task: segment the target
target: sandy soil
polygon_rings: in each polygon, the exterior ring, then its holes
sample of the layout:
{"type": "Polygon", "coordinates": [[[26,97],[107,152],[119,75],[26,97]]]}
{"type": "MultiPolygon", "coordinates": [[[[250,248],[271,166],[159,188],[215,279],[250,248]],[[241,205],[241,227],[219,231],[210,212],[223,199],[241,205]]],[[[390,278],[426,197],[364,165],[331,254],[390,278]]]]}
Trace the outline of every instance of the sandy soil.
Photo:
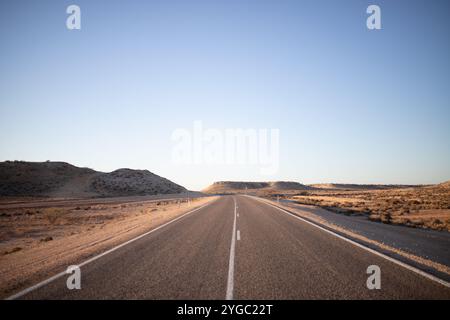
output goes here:
{"type": "Polygon", "coordinates": [[[106,202],[102,204],[88,205],[84,204],[78,205],[73,201],[64,206],[51,206],[35,208],[4,208],[0,210],[0,296],[4,298],[18,291],[34,284],[64,270],[67,266],[79,263],[95,255],[156,227],[174,218],[214,200],[216,197],[192,198],[189,203],[183,199],[144,201],[137,201],[119,204],[106,202]]]}

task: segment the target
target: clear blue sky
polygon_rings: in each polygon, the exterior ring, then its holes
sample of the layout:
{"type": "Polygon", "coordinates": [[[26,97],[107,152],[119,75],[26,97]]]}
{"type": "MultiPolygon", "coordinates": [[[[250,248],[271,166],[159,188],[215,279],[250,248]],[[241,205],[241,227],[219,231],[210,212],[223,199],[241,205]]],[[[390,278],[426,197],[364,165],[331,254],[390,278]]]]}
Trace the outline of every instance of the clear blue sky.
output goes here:
{"type": "Polygon", "coordinates": [[[244,0],[208,1],[172,0],[152,1],[30,1],[11,0],[0,2],[0,160],[25,160],[32,161],[59,160],[104,171],[125,167],[147,169],[192,189],[199,189],[216,180],[294,180],[306,183],[321,182],[384,183],[435,183],[450,179],[450,1],[388,1],[372,0],[324,1],[244,0]],[[201,120],[206,128],[280,128],[280,170],[273,176],[261,176],[258,169],[246,166],[174,165],[171,160],[172,145],[171,134],[177,128],[192,128],[194,120],[201,120]],[[82,14],[82,29],[77,31],[66,30],[66,7],[71,4],[80,5],[82,14]],[[369,4],[378,4],[382,11],[382,30],[370,31],[366,28],[366,9],[369,4]]]}

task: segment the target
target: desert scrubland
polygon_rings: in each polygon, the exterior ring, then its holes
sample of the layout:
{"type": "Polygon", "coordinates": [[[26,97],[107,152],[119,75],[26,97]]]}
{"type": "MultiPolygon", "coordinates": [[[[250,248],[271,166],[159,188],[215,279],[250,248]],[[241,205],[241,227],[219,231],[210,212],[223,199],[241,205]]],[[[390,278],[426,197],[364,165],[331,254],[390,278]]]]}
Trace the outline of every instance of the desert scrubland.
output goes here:
{"type": "Polygon", "coordinates": [[[384,223],[405,225],[412,227],[425,228],[450,231],[450,190],[449,183],[439,185],[420,187],[379,190],[322,190],[306,191],[299,195],[290,196],[289,198],[299,203],[318,206],[334,212],[349,215],[362,215],[367,216],[370,220],[384,223]]]}
{"type": "Polygon", "coordinates": [[[373,221],[390,224],[396,224],[419,228],[450,231],[450,182],[433,185],[368,185],[346,184],[319,184],[305,185],[294,182],[217,182],[202,191],[212,194],[245,193],[278,200],[288,200],[300,204],[315,206],[340,214],[351,215],[362,215],[373,221]]]}

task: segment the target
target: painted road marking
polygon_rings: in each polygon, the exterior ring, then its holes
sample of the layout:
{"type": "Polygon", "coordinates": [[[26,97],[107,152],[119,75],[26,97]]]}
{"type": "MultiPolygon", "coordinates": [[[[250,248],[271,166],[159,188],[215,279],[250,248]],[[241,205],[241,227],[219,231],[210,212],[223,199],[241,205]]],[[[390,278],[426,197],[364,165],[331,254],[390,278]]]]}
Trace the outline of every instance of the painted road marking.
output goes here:
{"type": "Polygon", "coordinates": [[[234,203],[234,218],[232,234],[231,239],[230,254],[229,261],[228,278],[227,283],[226,300],[232,300],[233,298],[234,282],[234,271],[235,249],[235,242],[236,226],[237,208],[236,201],[235,197],[233,197],[234,203]]]}
{"type": "Polygon", "coordinates": [[[446,281],[428,273],[421,270],[382,253],[368,247],[325,228],[317,224],[300,217],[284,209],[279,207],[260,199],[254,198],[259,201],[275,208],[282,212],[302,221],[319,229],[335,236],[340,239],[350,243],[358,247],[367,251],[383,258],[393,263],[403,267],[409,270],[440,284],[450,289],[450,283],[446,281]]]}

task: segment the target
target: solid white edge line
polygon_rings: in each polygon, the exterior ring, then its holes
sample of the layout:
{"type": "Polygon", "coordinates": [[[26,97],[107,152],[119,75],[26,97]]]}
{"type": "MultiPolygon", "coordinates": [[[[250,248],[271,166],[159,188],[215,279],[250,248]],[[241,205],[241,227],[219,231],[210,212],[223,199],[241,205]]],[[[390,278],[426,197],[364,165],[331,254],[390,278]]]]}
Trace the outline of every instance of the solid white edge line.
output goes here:
{"type": "MultiPolygon", "coordinates": [[[[80,267],[80,268],[100,258],[121,248],[156,231],[170,224],[179,220],[184,217],[209,205],[218,200],[216,199],[197,208],[187,212],[178,217],[163,224],[155,228],[136,237],[116,246],[81,263],[76,266],[80,267]]],[[[13,295],[6,298],[5,300],[13,300],[21,297],[58,279],[67,274],[65,270],[47,279],[17,293],[13,295]]]]}
{"type": "Polygon", "coordinates": [[[307,220],[292,213],[282,208],[276,206],[261,199],[254,198],[259,201],[275,208],[289,215],[313,226],[319,229],[335,236],[340,239],[350,243],[356,246],[374,254],[383,258],[393,263],[403,267],[409,270],[438,283],[450,289],[450,283],[433,275],[398,260],[368,247],[345,237],[325,228],[324,228],[317,224],[307,220]]]}
{"type": "Polygon", "coordinates": [[[234,218],[232,234],[231,240],[229,261],[228,276],[227,283],[226,300],[232,300],[233,298],[234,282],[234,265],[235,255],[236,223],[237,208],[236,201],[235,197],[233,197],[234,203],[234,218]]]}

